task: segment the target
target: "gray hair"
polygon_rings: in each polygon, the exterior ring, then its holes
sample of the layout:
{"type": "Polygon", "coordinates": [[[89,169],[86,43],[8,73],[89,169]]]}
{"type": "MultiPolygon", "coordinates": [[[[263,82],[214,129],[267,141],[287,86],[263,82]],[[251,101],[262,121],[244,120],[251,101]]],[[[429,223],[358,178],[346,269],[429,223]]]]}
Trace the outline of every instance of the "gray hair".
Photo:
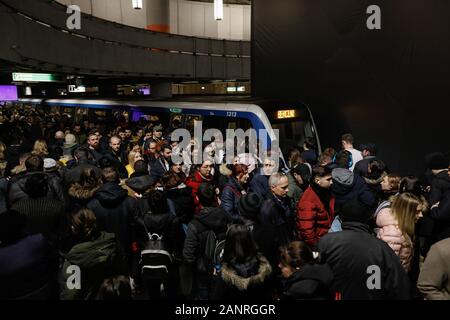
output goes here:
{"type": "Polygon", "coordinates": [[[280,183],[283,178],[286,178],[287,180],[287,176],[283,173],[278,172],[273,174],[272,174],[269,179],[269,186],[270,188],[274,186],[276,186],[280,183]]]}

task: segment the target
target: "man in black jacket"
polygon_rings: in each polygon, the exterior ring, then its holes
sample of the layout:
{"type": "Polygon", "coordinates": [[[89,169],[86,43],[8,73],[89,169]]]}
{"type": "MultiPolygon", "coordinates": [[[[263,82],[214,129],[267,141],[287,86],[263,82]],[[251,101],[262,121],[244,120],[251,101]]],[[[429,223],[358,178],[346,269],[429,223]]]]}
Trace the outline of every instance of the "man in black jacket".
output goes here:
{"type": "Polygon", "coordinates": [[[113,167],[118,171],[120,179],[124,179],[128,178],[128,174],[124,164],[125,164],[126,160],[126,158],[122,151],[121,146],[121,138],[118,136],[114,136],[110,138],[109,150],[106,152],[105,156],[109,161],[112,167],[113,167]]]}
{"type": "Polygon", "coordinates": [[[64,178],[66,185],[70,185],[74,183],[80,183],[80,179],[82,174],[85,169],[90,168],[94,171],[99,179],[101,176],[101,170],[95,166],[93,161],[89,160],[89,151],[84,147],[80,147],[75,150],[73,155],[74,157],[74,162],[72,166],[65,174],[64,178]]]}
{"type": "Polygon", "coordinates": [[[260,218],[262,224],[272,227],[274,231],[275,235],[274,241],[278,247],[287,245],[292,240],[294,227],[294,215],[291,206],[292,203],[287,195],[289,182],[287,176],[281,173],[274,173],[269,179],[269,185],[270,191],[266,198],[261,205],[260,218]]]}
{"type": "Polygon", "coordinates": [[[373,300],[396,299],[410,299],[410,286],[409,279],[397,256],[387,243],[377,238],[372,234],[367,223],[371,217],[371,213],[366,206],[355,200],[343,206],[341,210],[342,226],[343,232],[328,233],[318,241],[318,248],[320,255],[320,262],[328,264],[334,272],[334,280],[331,286],[331,290],[337,300],[373,300]]]}
{"type": "Polygon", "coordinates": [[[198,193],[198,197],[203,208],[200,212],[200,215],[196,216],[188,226],[183,252],[183,260],[190,268],[194,276],[194,290],[193,295],[202,300],[208,299],[209,295],[209,290],[213,269],[207,271],[204,262],[204,250],[208,233],[211,229],[217,237],[226,232],[228,224],[231,222],[228,214],[222,208],[212,207],[216,202],[214,189],[209,183],[202,183],[199,188],[198,193]]]}

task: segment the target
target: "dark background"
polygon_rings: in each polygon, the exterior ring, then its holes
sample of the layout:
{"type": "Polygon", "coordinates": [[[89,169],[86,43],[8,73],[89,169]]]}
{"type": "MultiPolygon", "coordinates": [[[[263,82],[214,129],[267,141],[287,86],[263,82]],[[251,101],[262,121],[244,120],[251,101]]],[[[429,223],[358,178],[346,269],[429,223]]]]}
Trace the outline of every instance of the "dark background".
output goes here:
{"type": "Polygon", "coordinates": [[[450,150],[448,128],[450,113],[450,1],[442,0],[252,0],[252,90],[255,97],[292,98],[305,102],[310,108],[315,118],[322,146],[340,147],[340,135],[350,131],[355,137],[355,147],[362,143],[372,142],[377,144],[380,157],[386,161],[391,170],[404,174],[420,174],[425,168],[425,155],[429,152],[450,150]],[[381,8],[381,30],[369,30],[365,25],[370,15],[366,13],[367,7],[374,4],[381,8]]]}

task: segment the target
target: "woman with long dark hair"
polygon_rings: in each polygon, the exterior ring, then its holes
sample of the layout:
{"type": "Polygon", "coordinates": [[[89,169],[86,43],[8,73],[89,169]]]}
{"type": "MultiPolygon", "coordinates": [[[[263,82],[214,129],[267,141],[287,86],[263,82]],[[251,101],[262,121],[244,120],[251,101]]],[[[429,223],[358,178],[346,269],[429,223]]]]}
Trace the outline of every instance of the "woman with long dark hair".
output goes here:
{"type": "Polygon", "coordinates": [[[212,300],[230,299],[237,300],[270,300],[272,292],[271,279],[272,269],[267,259],[258,252],[256,245],[249,230],[246,226],[234,224],[230,226],[227,232],[223,254],[223,259],[220,272],[213,280],[211,296],[212,300]]]}

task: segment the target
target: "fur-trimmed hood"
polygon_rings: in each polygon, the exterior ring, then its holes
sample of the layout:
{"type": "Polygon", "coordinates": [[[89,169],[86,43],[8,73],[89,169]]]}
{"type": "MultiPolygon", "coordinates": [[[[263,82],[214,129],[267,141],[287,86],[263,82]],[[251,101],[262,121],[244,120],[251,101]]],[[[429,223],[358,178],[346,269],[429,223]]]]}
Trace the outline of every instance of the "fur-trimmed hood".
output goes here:
{"type": "Polygon", "coordinates": [[[388,174],[385,172],[384,171],[378,179],[372,179],[365,177],[363,177],[365,181],[368,185],[376,185],[380,184],[383,181],[384,177],[388,174]]]}
{"type": "Polygon", "coordinates": [[[73,183],[70,187],[68,191],[69,196],[76,199],[87,200],[91,199],[94,195],[94,194],[101,186],[99,185],[94,188],[91,187],[93,186],[83,186],[78,183],[73,183]]]}
{"type": "Polygon", "coordinates": [[[236,287],[240,291],[248,290],[250,286],[255,286],[262,285],[268,278],[272,274],[272,269],[269,263],[266,258],[261,256],[259,259],[259,267],[257,273],[248,277],[240,276],[237,271],[232,267],[224,263],[222,268],[221,275],[222,278],[226,284],[236,287]]]}

